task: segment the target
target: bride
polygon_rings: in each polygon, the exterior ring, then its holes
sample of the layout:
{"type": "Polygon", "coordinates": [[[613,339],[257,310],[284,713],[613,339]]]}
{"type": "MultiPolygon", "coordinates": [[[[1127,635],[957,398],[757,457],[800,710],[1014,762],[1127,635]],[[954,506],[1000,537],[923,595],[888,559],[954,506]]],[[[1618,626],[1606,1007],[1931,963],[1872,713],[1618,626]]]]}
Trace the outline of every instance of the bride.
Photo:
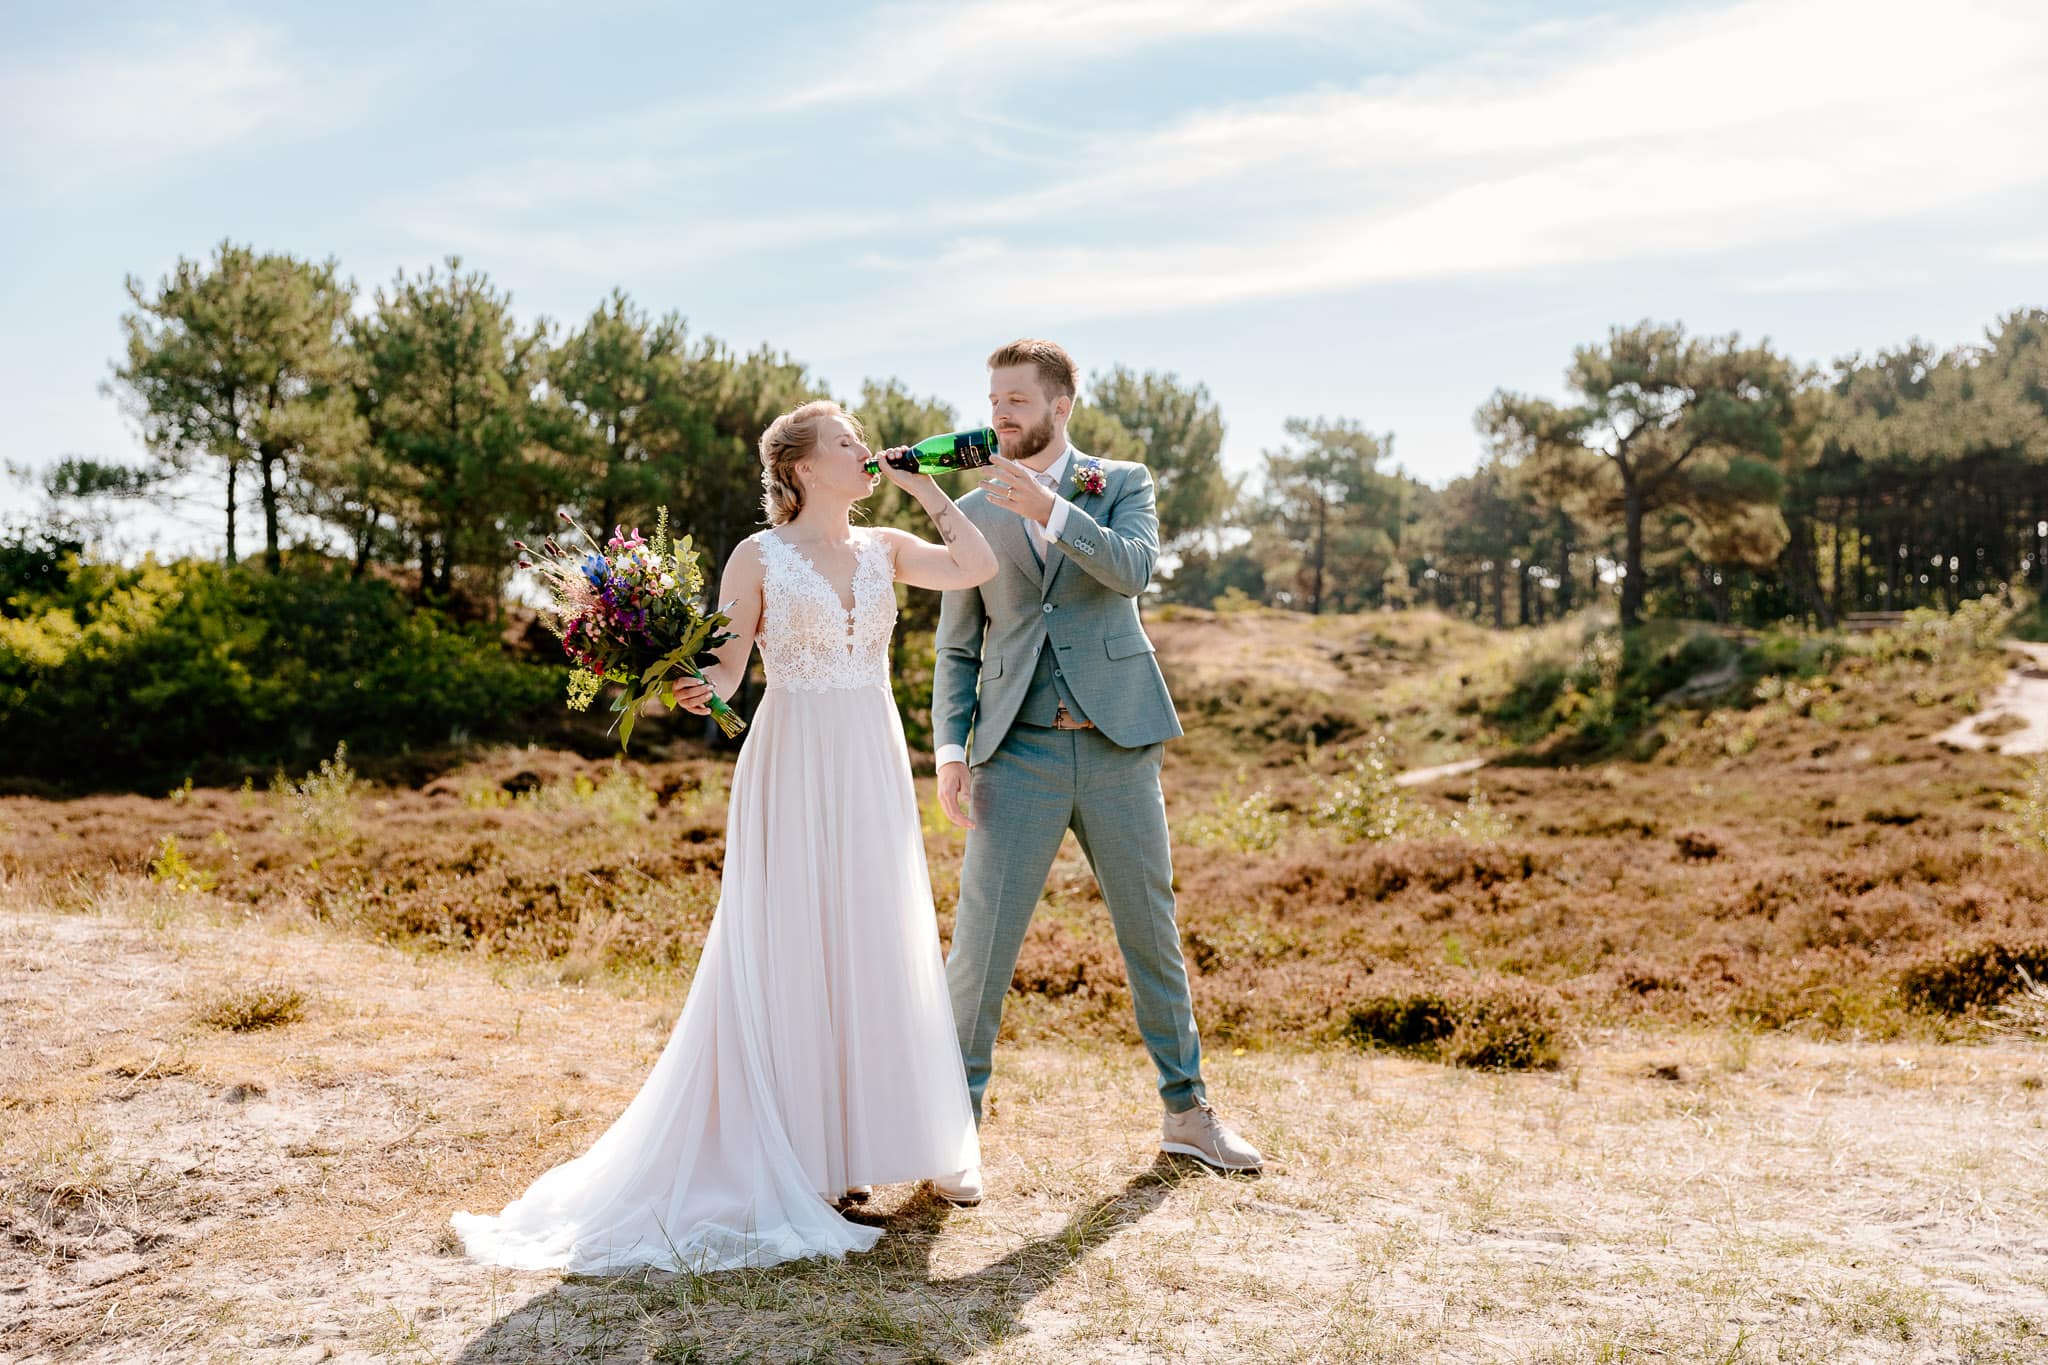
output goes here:
{"type": "Polygon", "coordinates": [[[637,1096],[587,1153],[547,1172],[496,1217],[457,1212],[450,1219],[471,1258],[505,1266],[595,1274],[651,1264],[703,1272],[870,1249],[881,1233],[839,1216],[872,1185],[933,1178],[942,1194],[966,1204],[979,1195],[979,1150],[940,957],[918,807],[888,670],[897,581],[933,590],[975,586],[997,573],[997,558],[981,534],[930,477],[881,469],[930,513],[940,545],[896,529],[853,527],[849,510],[877,486],[859,424],[832,402],[810,402],[776,419],[760,441],[767,529],[739,544],[726,564],[718,601],[728,602],[733,634],[705,678],[677,688],[677,705],[701,714],[711,691],[732,695],[758,642],[768,680],[732,777],[721,899],[674,1033],[637,1096]]]}

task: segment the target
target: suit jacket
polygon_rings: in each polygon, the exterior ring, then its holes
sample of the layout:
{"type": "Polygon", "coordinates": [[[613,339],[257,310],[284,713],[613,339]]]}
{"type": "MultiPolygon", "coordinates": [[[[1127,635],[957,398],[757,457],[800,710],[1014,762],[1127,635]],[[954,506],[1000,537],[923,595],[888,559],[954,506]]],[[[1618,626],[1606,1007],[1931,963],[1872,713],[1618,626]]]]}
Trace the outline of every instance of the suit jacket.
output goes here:
{"type": "Polygon", "coordinates": [[[934,744],[965,746],[971,766],[986,761],[1002,743],[1029,691],[1041,650],[1051,649],[1062,678],[1090,721],[1114,744],[1135,749],[1183,734],[1151,642],[1142,628],[1137,602],[1150,580],[1160,550],[1154,485],[1143,463],[1091,459],[1076,451],[1060,491],[1072,505],[1058,540],[1049,542],[1041,569],[1021,516],[988,503],[982,488],[973,489],[957,503],[995,548],[1002,568],[987,584],[944,593],[936,642],[933,713],[934,744]],[[1091,463],[1103,470],[1105,487],[1101,493],[1080,492],[1077,478],[1091,463]]]}

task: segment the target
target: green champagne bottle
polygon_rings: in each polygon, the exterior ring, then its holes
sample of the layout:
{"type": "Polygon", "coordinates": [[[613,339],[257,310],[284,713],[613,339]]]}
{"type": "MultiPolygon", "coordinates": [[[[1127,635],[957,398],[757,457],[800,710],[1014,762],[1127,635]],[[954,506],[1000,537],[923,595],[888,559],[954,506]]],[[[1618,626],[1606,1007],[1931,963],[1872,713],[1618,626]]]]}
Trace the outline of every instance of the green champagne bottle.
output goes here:
{"type": "MultiPolygon", "coordinates": [[[[987,427],[929,437],[908,448],[907,452],[892,461],[901,471],[933,474],[958,471],[987,466],[998,448],[996,431],[987,427]]],[[[870,474],[880,472],[880,457],[871,455],[865,466],[870,474]]]]}

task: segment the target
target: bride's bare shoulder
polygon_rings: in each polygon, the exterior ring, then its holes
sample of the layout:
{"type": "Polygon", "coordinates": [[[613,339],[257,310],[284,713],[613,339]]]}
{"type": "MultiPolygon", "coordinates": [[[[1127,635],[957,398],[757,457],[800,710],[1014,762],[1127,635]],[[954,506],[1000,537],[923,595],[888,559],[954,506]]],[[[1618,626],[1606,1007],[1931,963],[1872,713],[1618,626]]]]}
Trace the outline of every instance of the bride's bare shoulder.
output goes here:
{"type": "Polygon", "coordinates": [[[772,531],[765,530],[740,540],[729,554],[724,571],[728,579],[739,581],[760,579],[764,572],[767,542],[772,538],[772,531]]]}

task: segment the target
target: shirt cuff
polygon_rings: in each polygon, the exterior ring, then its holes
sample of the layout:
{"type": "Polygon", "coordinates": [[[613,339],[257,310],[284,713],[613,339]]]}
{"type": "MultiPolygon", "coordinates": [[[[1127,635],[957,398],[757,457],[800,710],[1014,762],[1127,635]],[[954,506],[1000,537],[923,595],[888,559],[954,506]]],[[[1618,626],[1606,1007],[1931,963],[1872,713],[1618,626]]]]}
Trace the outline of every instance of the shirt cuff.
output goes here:
{"type": "Polygon", "coordinates": [[[1055,495],[1054,505],[1049,514],[1044,529],[1045,538],[1049,541],[1058,540],[1066,523],[1067,517],[1073,506],[1069,500],[1062,496],[1055,495]]]}
{"type": "Polygon", "coordinates": [[[935,754],[935,767],[942,767],[951,762],[965,763],[967,759],[967,751],[965,747],[957,744],[950,744],[937,747],[935,754]]]}

